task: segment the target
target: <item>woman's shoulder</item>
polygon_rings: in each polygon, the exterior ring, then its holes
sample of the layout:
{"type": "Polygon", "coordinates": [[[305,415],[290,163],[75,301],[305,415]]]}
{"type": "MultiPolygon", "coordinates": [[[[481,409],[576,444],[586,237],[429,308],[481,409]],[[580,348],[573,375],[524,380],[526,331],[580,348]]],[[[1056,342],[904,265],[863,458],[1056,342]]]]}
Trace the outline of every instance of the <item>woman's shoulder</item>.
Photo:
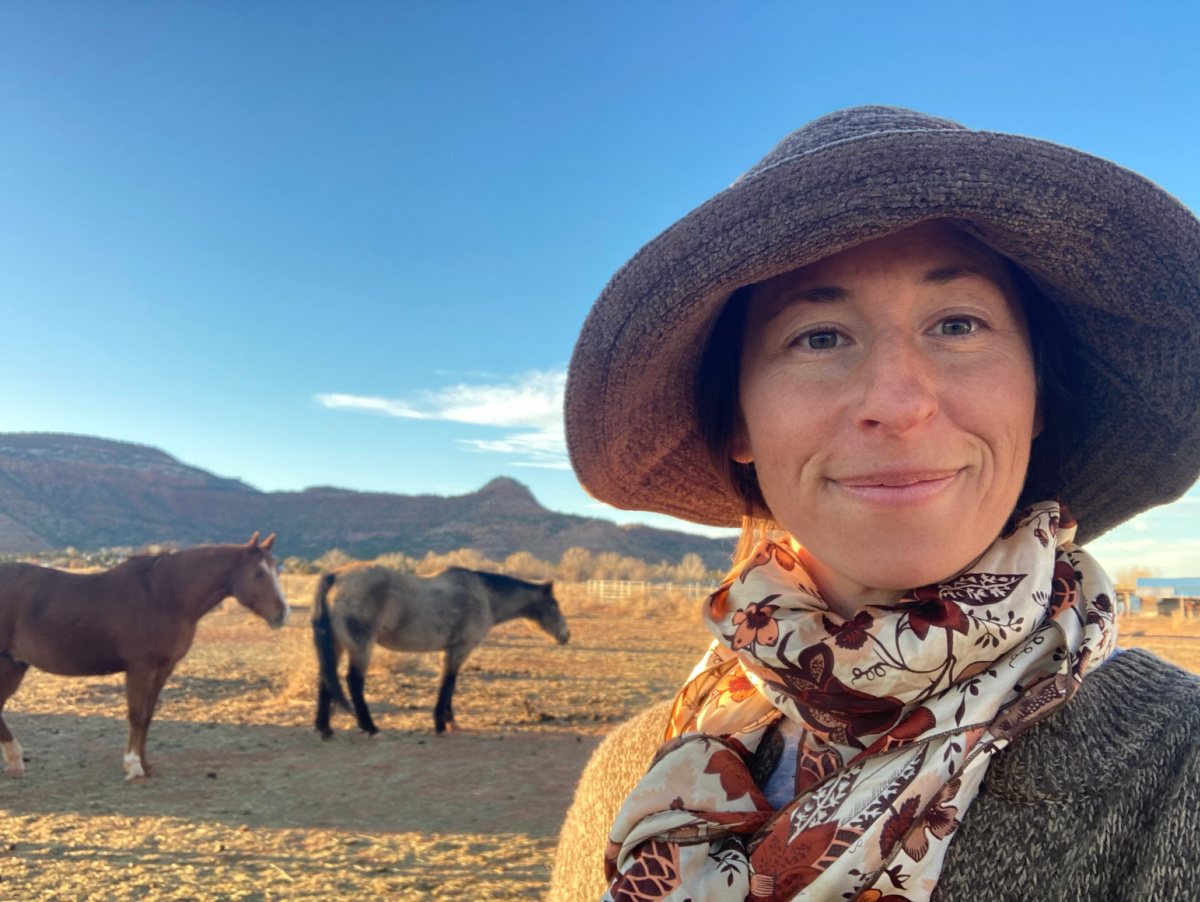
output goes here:
{"type": "Polygon", "coordinates": [[[1200,740],[1200,678],[1142,649],[1122,651],[1085,678],[1069,704],[998,755],[987,772],[987,791],[1015,800],[1047,801],[1066,796],[1081,797],[1119,787],[1128,792],[1130,775],[1139,772],[1155,782],[1181,770],[1170,765],[1200,740]],[[1161,768],[1148,768],[1149,763],[1158,761],[1161,768]]]}
{"type": "Polygon", "coordinates": [[[1191,897],[1195,872],[1200,869],[1200,716],[1200,679],[1144,650],[1134,649],[1121,652],[1086,677],[1070,703],[996,755],[947,855],[934,900],[985,897],[997,900],[1083,898],[1158,900],[1191,897]]]}
{"type": "MultiPolygon", "coordinates": [[[[674,699],[667,699],[644,709],[632,718],[619,726],[609,734],[597,749],[597,757],[603,754],[619,758],[632,756],[640,759],[647,749],[653,754],[664,741],[669,718],[674,703],[674,699]]],[[[645,769],[649,763],[648,759],[636,762],[643,765],[639,778],[644,775],[645,769]]]]}
{"type": "Polygon", "coordinates": [[[1174,664],[1143,648],[1118,650],[1111,658],[1084,680],[1081,689],[1091,687],[1098,692],[1106,692],[1132,685],[1142,686],[1146,690],[1156,694],[1164,690],[1170,695],[1195,698],[1200,697],[1200,677],[1174,664]]]}
{"type": "Polygon", "coordinates": [[[602,857],[608,832],[623,801],[646,772],[656,751],[663,742],[673,702],[669,700],[654,704],[612,731],[596,749],[582,773],[575,797],[562,828],[547,902],[574,902],[578,900],[600,898],[605,888],[602,857]]]}
{"type": "Polygon", "coordinates": [[[1148,741],[1153,735],[1161,739],[1166,734],[1192,735],[1191,727],[1200,721],[1200,677],[1183,669],[1144,649],[1136,648],[1120,651],[1084,679],[1078,691],[1059,717],[1051,718],[1049,733],[1093,733],[1098,728],[1124,725],[1129,736],[1119,737],[1125,742],[1148,741]]]}

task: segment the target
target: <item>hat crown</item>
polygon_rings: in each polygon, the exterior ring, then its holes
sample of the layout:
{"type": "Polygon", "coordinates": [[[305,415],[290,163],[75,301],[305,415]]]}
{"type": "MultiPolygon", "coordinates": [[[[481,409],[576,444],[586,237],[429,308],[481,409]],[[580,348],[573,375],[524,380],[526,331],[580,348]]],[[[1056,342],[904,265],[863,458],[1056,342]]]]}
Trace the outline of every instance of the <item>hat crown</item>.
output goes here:
{"type": "Polygon", "coordinates": [[[746,179],[787,159],[806,154],[843,141],[886,132],[921,131],[968,130],[965,126],[950,120],[899,107],[879,105],[865,105],[841,110],[822,116],[807,123],[787,135],[761,160],[741,177],[746,179]]]}

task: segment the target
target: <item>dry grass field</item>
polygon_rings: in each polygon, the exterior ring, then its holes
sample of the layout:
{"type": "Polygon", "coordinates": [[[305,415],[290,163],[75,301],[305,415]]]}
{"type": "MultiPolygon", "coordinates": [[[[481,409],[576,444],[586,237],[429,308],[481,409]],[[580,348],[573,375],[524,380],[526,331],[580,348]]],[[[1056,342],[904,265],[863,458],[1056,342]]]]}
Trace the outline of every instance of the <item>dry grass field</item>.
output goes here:
{"type": "MultiPolygon", "coordinates": [[[[431,712],[437,681],[437,656],[378,653],[366,689],[383,734],[367,740],[342,713],[334,740],[322,743],[311,727],[315,670],[305,609],[297,610],[291,625],[276,633],[231,602],[202,621],[196,643],[166,688],[150,733],[149,754],[157,775],[136,785],[123,781],[124,703],[120,677],[68,680],[31,672],[5,714],[30,758],[25,780],[0,780],[0,900],[74,900],[193,899],[500,900],[537,898],[547,886],[557,832],[579,771],[602,734],[643,706],[673,693],[707,643],[692,602],[644,600],[600,608],[560,592],[574,634],[565,648],[521,622],[499,626],[461,674],[455,710],[464,731],[440,738],[433,734],[431,712]]],[[[1122,646],[1143,646],[1200,673],[1200,622],[1161,616],[1122,619],[1122,646]]],[[[287,594],[302,606],[311,595],[311,579],[291,577],[287,594]]]]}
{"type": "Polygon", "coordinates": [[[382,734],[371,740],[360,734],[347,713],[335,716],[335,739],[323,743],[312,728],[316,674],[306,608],[314,578],[289,577],[284,588],[298,609],[286,628],[276,632],[231,601],[201,621],[196,642],[167,685],[149,734],[148,755],[157,773],[144,783],[125,784],[120,764],[125,742],[123,678],[65,679],[31,671],[4,713],[29,758],[25,780],[0,779],[0,900],[285,899],[499,900],[536,898],[547,885],[557,833],[579,772],[603,733],[648,703],[673,693],[706,643],[691,603],[681,612],[681,600],[592,608],[559,591],[574,635],[564,647],[522,621],[498,626],[463,668],[454,704],[462,732],[438,738],[431,727],[440,656],[376,652],[366,692],[382,734]]]}

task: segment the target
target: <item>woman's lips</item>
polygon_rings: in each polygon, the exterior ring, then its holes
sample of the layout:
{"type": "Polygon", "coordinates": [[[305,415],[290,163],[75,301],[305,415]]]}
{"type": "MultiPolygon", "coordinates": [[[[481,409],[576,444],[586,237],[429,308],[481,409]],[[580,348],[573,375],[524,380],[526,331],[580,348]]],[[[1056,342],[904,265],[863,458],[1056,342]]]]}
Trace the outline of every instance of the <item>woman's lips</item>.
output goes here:
{"type": "Polygon", "coordinates": [[[899,507],[924,503],[939,494],[951,485],[961,472],[960,468],[935,470],[905,471],[895,470],[841,477],[830,480],[841,490],[854,499],[877,505],[899,507]]]}

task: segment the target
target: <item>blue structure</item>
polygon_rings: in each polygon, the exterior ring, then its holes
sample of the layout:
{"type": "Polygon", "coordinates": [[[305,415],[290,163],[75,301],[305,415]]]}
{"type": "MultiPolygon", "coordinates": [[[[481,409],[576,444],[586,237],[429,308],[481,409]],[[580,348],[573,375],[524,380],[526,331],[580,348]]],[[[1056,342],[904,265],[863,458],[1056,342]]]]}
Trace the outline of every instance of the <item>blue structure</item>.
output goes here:
{"type": "Polygon", "coordinates": [[[1149,577],[1140,577],[1137,581],[1137,592],[1138,596],[1161,598],[1191,598],[1200,599],[1200,577],[1153,578],[1149,577]]]}

